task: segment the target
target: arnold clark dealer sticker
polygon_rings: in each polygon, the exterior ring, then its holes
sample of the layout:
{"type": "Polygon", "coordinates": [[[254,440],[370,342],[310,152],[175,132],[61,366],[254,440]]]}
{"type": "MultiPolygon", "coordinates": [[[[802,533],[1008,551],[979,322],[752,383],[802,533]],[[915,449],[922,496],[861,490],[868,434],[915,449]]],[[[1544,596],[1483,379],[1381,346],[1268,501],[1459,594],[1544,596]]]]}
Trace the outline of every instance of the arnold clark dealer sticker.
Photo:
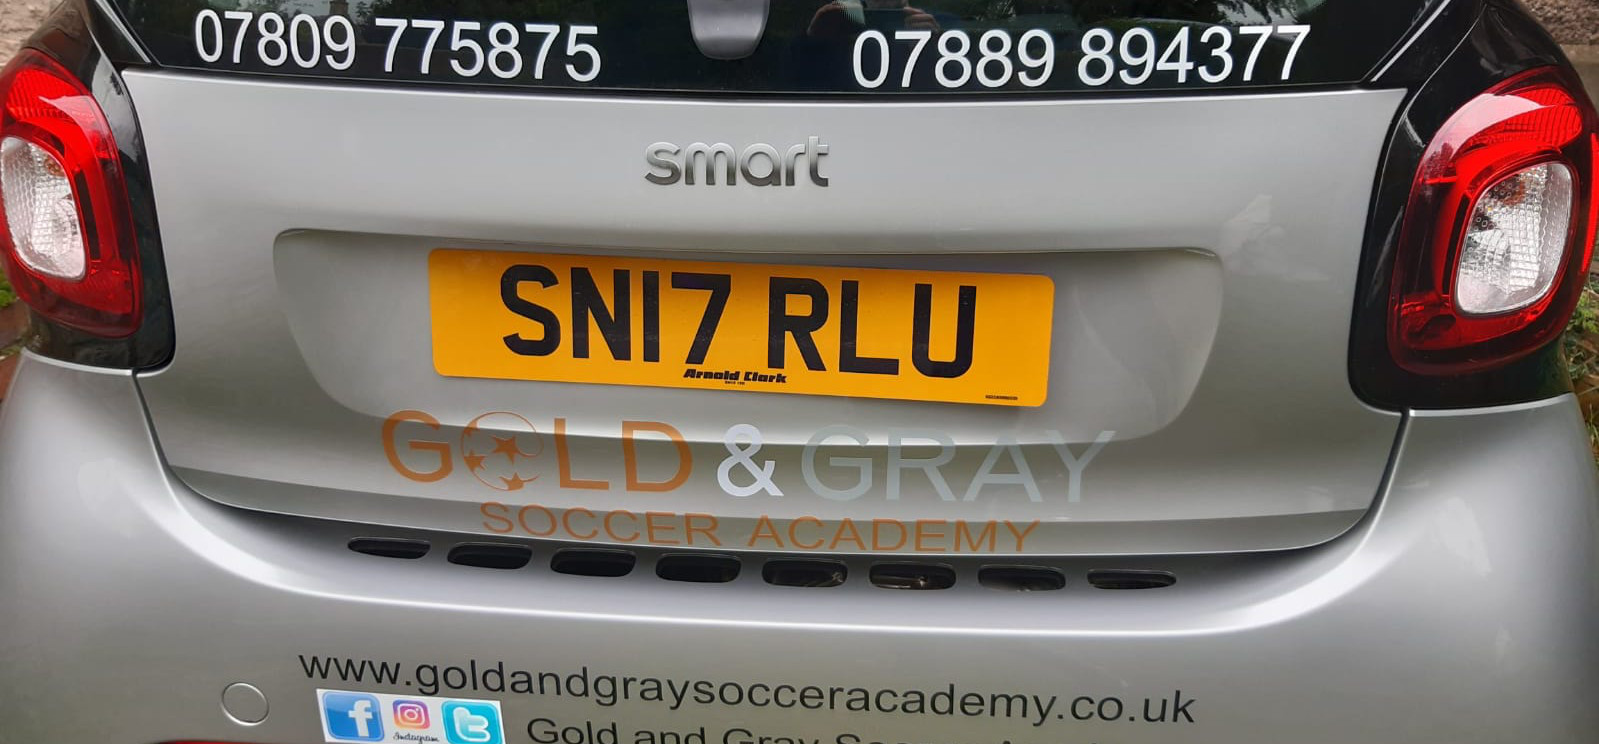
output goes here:
{"type": "Polygon", "coordinates": [[[505,744],[500,702],[451,698],[410,696],[319,689],[317,693],[325,742],[348,742],[436,744],[505,744]]]}

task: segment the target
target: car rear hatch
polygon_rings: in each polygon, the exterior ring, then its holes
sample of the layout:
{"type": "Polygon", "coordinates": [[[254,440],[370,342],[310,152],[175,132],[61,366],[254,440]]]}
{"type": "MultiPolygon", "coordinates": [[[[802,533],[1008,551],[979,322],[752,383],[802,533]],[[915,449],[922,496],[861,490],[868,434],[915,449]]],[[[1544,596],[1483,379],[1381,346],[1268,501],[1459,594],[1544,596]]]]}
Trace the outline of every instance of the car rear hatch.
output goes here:
{"type": "Polygon", "coordinates": [[[1346,378],[1347,340],[1367,210],[1380,151],[1405,92],[1360,86],[1429,9],[1423,2],[1199,3],[1181,18],[1156,17],[1138,4],[920,2],[917,7],[774,2],[761,20],[737,3],[523,2],[503,17],[457,16],[429,3],[328,4],[249,16],[210,7],[173,19],[130,1],[122,8],[162,69],[125,71],[147,143],[178,342],[170,365],[138,375],[162,450],[177,478],[206,497],[239,507],[367,523],[615,544],[794,552],[1060,555],[1254,551],[1314,545],[1350,528],[1377,495],[1401,416],[1362,405],[1346,378]]]}

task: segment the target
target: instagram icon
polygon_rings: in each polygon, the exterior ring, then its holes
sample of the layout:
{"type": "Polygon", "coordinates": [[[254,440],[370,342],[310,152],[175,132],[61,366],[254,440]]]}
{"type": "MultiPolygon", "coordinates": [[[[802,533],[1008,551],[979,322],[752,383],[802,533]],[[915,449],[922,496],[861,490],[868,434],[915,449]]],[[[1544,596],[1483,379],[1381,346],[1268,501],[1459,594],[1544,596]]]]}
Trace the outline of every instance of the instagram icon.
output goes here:
{"type": "Polygon", "coordinates": [[[414,729],[426,729],[430,727],[430,714],[425,702],[413,700],[395,700],[393,704],[393,719],[397,728],[414,729]]]}

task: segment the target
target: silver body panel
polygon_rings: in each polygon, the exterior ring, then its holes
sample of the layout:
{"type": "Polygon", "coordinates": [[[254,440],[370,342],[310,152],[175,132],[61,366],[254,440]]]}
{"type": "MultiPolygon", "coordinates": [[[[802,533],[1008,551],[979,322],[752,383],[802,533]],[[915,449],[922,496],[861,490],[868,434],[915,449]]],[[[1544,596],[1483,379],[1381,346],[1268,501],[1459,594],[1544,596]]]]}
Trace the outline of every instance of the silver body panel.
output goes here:
{"type": "Polygon", "coordinates": [[[1305,547],[1334,538],[1363,518],[1379,490],[1401,416],[1362,405],[1348,385],[1346,340],[1367,207],[1380,148],[1403,94],[1400,90],[1092,101],[874,104],[588,99],[288,84],[127,71],[148,150],[171,289],[178,349],[171,365],[138,378],[166,462],[185,484],[221,504],[374,524],[485,533],[483,501],[606,510],[654,508],[717,515],[741,536],[759,519],[997,519],[1039,523],[1023,552],[1057,555],[1235,552],[1305,547]],[[1057,284],[1050,390],[1044,406],[1018,408],[439,377],[430,362],[427,253],[442,247],[782,263],[1047,274],[1057,284]],[[379,435],[387,415],[419,409],[440,420],[446,443],[482,412],[515,411],[542,429],[565,419],[576,465],[613,485],[601,490],[563,491],[548,468],[531,491],[510,495],[483,488],[461,469],[437,484],[407,479],[386,463],[379,435]],[[658,187],[644,180],[643,149],[652,142],[799,142],[818,134],[829,142],[828,188],[658,187]],[[686,487],[647,499],[618,487],[618,423],[629,418],[671,423],[692,444],[697,462],[686,487]],[[864,432],[879,478],[856,500],[821,499],[799,476],[808,436],[838,424],[864,432]],[[762,428],[785,498],[731,498],[716,487],[725,431],[742,422],[762,428]],[[954,443],[952,499],[911,475],[896,498],[886,493],[884,444],[897,434],[932,431],[954,443]],[[995,443],[1013,440],[1027,456],[1036,491],[1013,485],[961,494],[995,443]],[[1053,443],[1080,455],[1101,438],[1108,442],[1076,478],[1053,443]]]}
{"type": "Polygon", "coordinates": [[[740,731],[834,742],[849,731],[870,742],[1030,741],[1341,744],[1352,741],[1586,744],[1599,732],[1596,562],[1599,489],[1570,396],[1510,408],[1409,417],[1379,505],[1350,533],[1316,548],[1243,557],[1204,571],[1186,571],[1198,557],[1151,557],[1181,576],[1174,588],[1141,592],[1098,592],[1077,581],[1061,592],[1004,593],[965,583],[948,592],[892,592],[859,582],[820,592],[767,586],[754,574],[718,587],[661,581],[644,572],[616,581],[554,575],[540,565],[508,573],[450,565],[436,555],[413,563],[355,555],[333,539],[337,525],[225,507],[192,492],[166,468],[129,375],[91,371],[29,356],[0,416],[0,652],[8,739],[42,744],[191,739],[296,743],[319,742],[315,688],[415,694],[415,685],[307,680],[301,654],[389,660],[407,665],[505,662],[507,668],[773,683],[996,691],[1059,696],[1068,714],[1035,727],[1027,720],[688,705],[678,710],[639,700],[606,706],[592,699],[463,691],[443,694],[502,700],[508,740],[527,741],[530,721],[547,718],[566,726],[690,732],[704,727],[710,742],[739,741],[740,731]],[[1069,712],[1077,697],[1169,698],[1179,689],[1193,723],[1079,722],[1069,712]],[[223,689],[236,681],[255,685],[271,703],[266,721],[248,728],[230,720],[218,704],[223,689]],[[152,685],[160,687],[160,705],[147,704],[152,685]]]}
{"type": "MultiPolygon", "coordinates": [[[[1365,405],[1350,388],[1348,339],[1375,173],[1405,91],[1377,90],[1029,101],[689,100],[337,85],[124,69],[148,161],[178,345],[169,365],[137,373],[81,367],[26,353],[0,421],[0,740],[47,744],[206,741],[311,744],[327,739],[319,690],[498,701],[508,744],[1342,744],[1349,742],[1591,744],[1598,739],[1599,481],[1571,395],[1480,411],[1388,411],[1365,405]],[[1047,400],[1020,407],[442,376],[429,259],[438,249],[756,264],[1043,275],[1053,287],[1047,400]],[[649,182],[644,152],[655,143],[727,143],[726,149],[826,142],[825,177],[779,188],[649,182]],[[668,580],[667,561],[708,545],[655,536],[654,515],[716,521],[716,553],[741,571],[725,584],[668,580]],[[916,540],[889,546],[799,546],[798,524],[914,525],[916,540]],[[733,493],[726,479],[735,426],[757,426],[773,492],[733,493]],[[508,453],[517,481],[483,479],[468,445],[484,432],[526,442],[515,420],[543,433],[541,453],[508,453]],[[629,514],[648,536],[531,534],[527,510],[566,517],[629,514]],[[622,546],[638,565],[618,579],[558,573],[559,550],[622,546]],[[973,551],[923,548],[922,529],[981,523],[1032,530],[973,551]],[[888,561],[950,570],[955,584],[944,591],[889,591],[869,578],[888,561]],[[765,570],[809,552],[825,554],[839,586],[780,586],[765,570]],[[487,540],[531,551],[528,565],[497,571],[452,561],[451,550],[487,540]],[[414,561],[356,553],[352,537],[427,540],[432,550],[414,561]],[[983,577],[1016,565],[1059,571],[1064,588],[1034,592],[983,577]],[[1140,590],[1096,589],[1092,572],[1156,572],[1176,583],[1140,590]],[[754,539],[768,524],[787,525],[788,547],[754,539]],[[682,439],[626,438],[637,423],[682,439]],[[650,489],[682,462],[693,464],[671,488],[650,489]],[[817,442],[829,430],[861,437],[855,446],[817,442]]],[[[736,58],[755,34],[754,17],[697,12],[693,32],[703,54],[736,58]]]]}

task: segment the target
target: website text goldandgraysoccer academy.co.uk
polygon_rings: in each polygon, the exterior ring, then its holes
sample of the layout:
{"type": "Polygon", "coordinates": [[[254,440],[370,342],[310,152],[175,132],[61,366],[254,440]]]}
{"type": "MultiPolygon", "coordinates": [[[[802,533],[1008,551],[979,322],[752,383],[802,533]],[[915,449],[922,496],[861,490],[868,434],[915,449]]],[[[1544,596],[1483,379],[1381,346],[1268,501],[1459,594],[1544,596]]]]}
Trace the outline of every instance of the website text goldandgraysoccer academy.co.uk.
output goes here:
{"type": "Polygon", "coordinates": [[[1017,692],[964,689],[953,683],[923,688],[896,688],[678,678],[603,673],[584,666],[573,672],[510,670],[503,661],[481,662],[474,660],[462,665],[416,664],[300,654],[299,662],[308,680],[412,687],[427,696],[442,692],[500,693],[586,700],[607,708],[629,701],[661,705],[675,712],[686,707],[772,708],[920,716],[1025,720],[1036,728],[1052,721],[1134,721],[1189,724],[1196,722],[1195,699],[1179,691],[1148,697],[1077,695],[1041,695],[1017,692]]]}

